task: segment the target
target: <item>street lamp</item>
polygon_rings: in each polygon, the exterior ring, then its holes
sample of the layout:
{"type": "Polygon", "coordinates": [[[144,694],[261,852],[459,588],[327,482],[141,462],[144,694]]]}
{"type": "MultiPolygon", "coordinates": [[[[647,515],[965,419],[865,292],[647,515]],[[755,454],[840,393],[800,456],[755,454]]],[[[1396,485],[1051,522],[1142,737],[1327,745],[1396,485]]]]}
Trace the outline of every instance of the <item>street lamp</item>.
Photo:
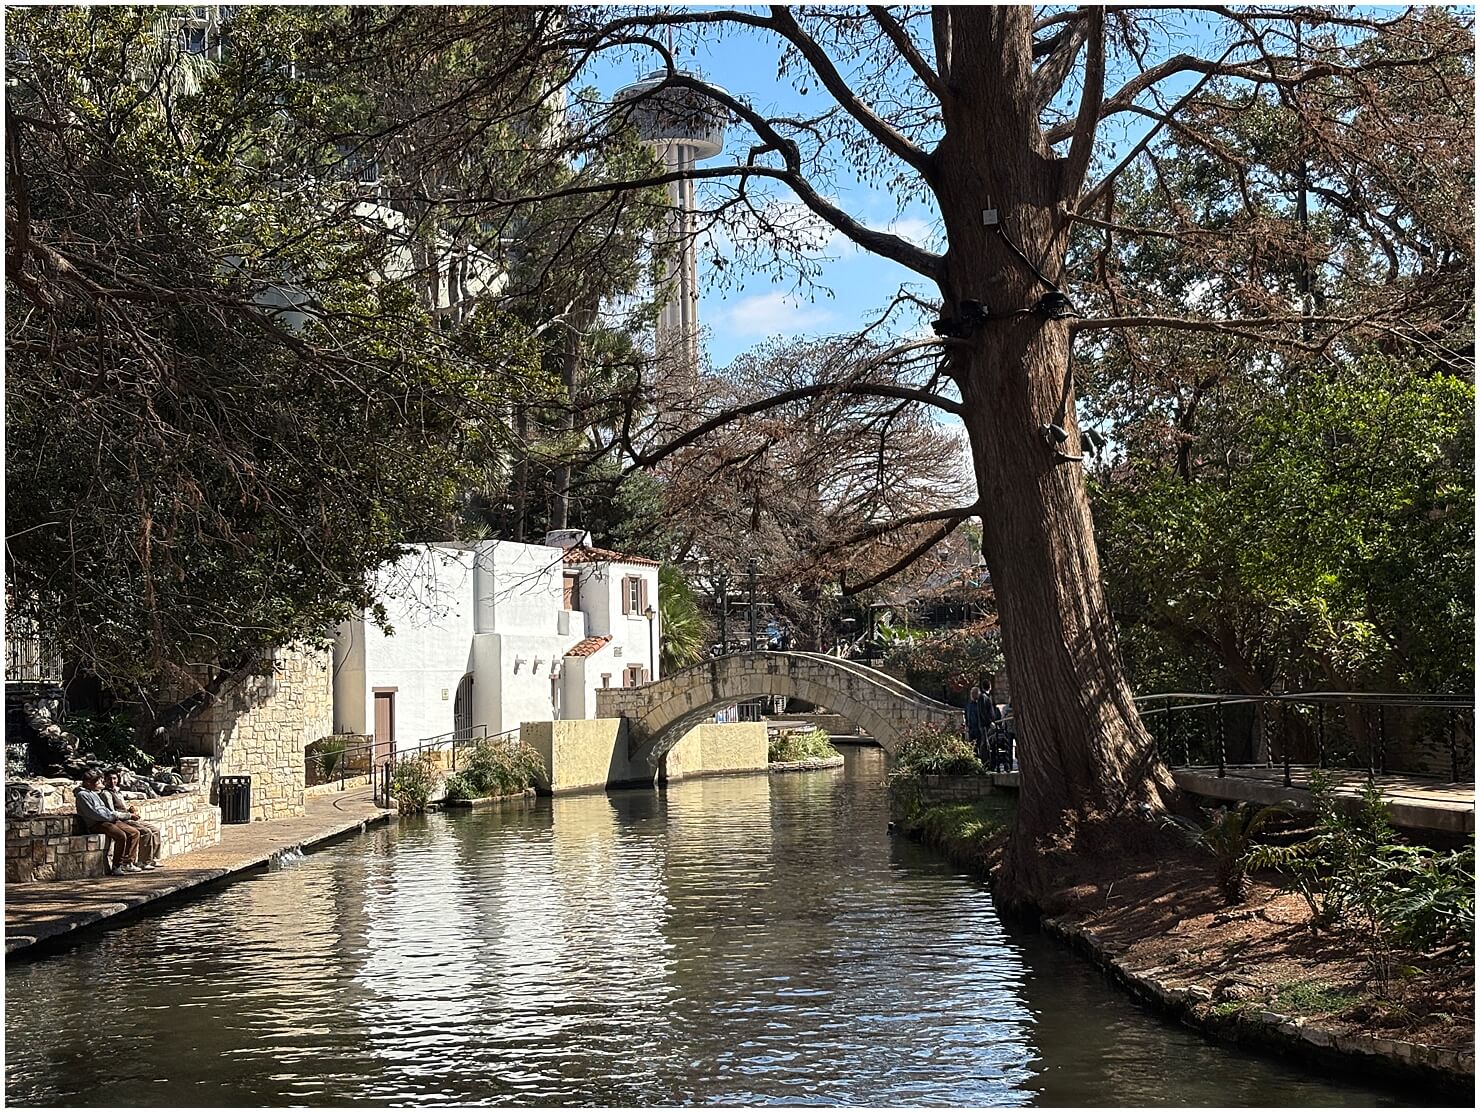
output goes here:
{"type": "Polygon", "coordinates": [[[728,590],[729,583],[727,570],[722,567],[717,576],[719,601],[721,633],[721,647],[720,656],[728,654],[728,590]]]}
{"type": "Polygon", "coordinates": [[[757,650],[757,628],[756,595],[757,562],[755,558],[751,558],[748,565],[749,583],[749,650],[753,655],[757,650]]]}
{"type": "Polygon", "coordinates": [[[650,602],[644,613],[649,625],[650,659],[649,680],[657,678],[657,666],[658,662],[655,635],[655,628],[654,621],[658,612],[650,602]]]}

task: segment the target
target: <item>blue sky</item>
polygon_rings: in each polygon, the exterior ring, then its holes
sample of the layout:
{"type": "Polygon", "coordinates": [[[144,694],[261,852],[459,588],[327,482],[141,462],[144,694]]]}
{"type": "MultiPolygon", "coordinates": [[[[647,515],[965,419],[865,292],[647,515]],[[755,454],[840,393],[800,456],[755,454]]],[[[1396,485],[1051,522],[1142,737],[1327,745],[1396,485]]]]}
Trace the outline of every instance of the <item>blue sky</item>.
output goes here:
{"type": "MultiPolygon", "coordinates": [[[[806,289],[793,280],[747,275],[720,288],[700,263],[701,323],[707,331],[706,349],[715,366],[722,367],[740,353],[775,335],[820,335],[850,331],[887,303],[902,283],[924,281],[902,266],[859,250],[841,236],[833,235],[818,253],[822,272],[806,289]]],[[[743,94],[759,109],[768,113],[817,113],[830,103],[823,92],[802,96],[788,79],[777,79],[778,39],[757,33],[731,32],[700,47],[697,55],[682,54],[681,64],[736,94],[743,94]]],[[[847,175],[817,185],[855,217],[875,228],[887,228],[928,248],[937,214],[921,205],[910,205],[900,214],[894,198],[847,175]]],[[[630,62],[593,68],[587,78],[606,96],[641,76],[651,66],[630,62]]],[[[740,125],[731,128],[729,139],[744,150],[751,133],[740,125]]],[[[707,164],[721,165],[734,160],[733,149],[707,164]]],[[[778,198],[794,200],[784,187],[778,187],[778,198]]]]}
{"type": "MultiPolygon", "coordinates": [[[[795,280],[747,274],[719,286],[701,262],[701,322],[707,330],[706,349],[715,366],[723,367],[739,353],[775,335],[819,335],[852,331],[886,305],[903,283],[912,283],[928,301],[939,295],[930,285],[902,266],[860,250],[835,233],[819,254],[821,274],[805,287],[795,280]]],[[[799,93],[796,77],[778,77],[779,38],[759,31],[707,29],[696,53],[680,48],[679,64],[747,99],[765,114],[816,114],[833,104],[825,92],[799,93]]],[[[818,189],[866,225],[888,229],[927,248],[941,248],[938,216],[933,207],[911,202],[900,211],[895,198],[845,173],[817,183],[818,189]]],[[[1195,10],[1166,9],[1150,32],[1147,64],[1188,48],[1215,58],[1227,42],[1231,25],[1195,10]]],[[[1096,155],[1105,169],[1150,127],[1142,117],[1122,114],[1102,123],[1096,155]]],[[[603,61],[584,76],[607,96],[661,64],[655,54],[643,59],[603,61]]],[[[731,148],[709,165],[740,162],[751,139],[747,128],[737,124],[730,131],[731,148]]],[[[1165,104],[1188,90],[1196,78],[1184,73],[1158,86],[1165,104]]],[[[1113,59],[1108,83],[1111,90],[1130,75],[1128,58],[1113,59]]],[[[1071,103],[1078,93],[1072,78],[1060,96],[1071,103]]],[[[910,331],[924,326],[917,319],[900,323],[910,331]]],[[[778,183],[778,196],[795,201],[778,183]]]]}

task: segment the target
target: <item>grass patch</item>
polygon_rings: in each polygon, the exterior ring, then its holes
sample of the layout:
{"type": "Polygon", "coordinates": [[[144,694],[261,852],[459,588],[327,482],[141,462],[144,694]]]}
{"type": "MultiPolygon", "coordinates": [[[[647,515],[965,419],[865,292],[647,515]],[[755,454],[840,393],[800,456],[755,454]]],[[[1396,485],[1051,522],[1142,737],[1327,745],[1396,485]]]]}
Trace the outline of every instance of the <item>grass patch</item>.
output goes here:
{"type": "Polygon", "coordinates": [[[1009,822],[1009,809],[996,802],[980,801],[974,803],[941,805],[924,809],[913,816],[905,825],[904,834],[942,852],[954,861],[968,865],[980,862],[994,840],[1007,831],[1009,822]]]}
{"type": "Polygon", "coordinates": [[[1235,1015],[1246,1009],[1252,1008],[1259,1004],[1262,1008],[1262,1002],[1243,1000],[1229,1000],[1212,1005],[1209,1011],[1210,1015],[1221,1018],[1235,1015]]]}
{"type": "Polygon", "coordinates": [[[768,747],[768,761],[785,763],[820,760],[841,757],[840,753],[830,744],[830,735],[819,727],[810,731],[789,733],[778,736],[768,747]]]}
{"type": "Polygon", "coordinates": [[[1287,984],[1278,988],[1275,999],[1276,1006],[1285,1011],[1297,1011],[1303,1013],[1337,1013],[1356,1003],[1360,998],[1360,994],[1317,980],[1304,980],[1287,984]]]}

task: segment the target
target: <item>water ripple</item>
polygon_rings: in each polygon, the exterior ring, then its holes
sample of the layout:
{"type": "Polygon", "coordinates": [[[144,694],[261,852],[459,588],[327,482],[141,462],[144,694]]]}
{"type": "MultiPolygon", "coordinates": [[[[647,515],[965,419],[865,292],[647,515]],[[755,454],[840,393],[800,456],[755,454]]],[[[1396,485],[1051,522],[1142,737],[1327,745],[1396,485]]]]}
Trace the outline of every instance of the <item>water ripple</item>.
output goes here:
{"type": "Polygon", "coordinates": [[[11,1104],[198,1105],[952,1105],[1377,1102],[1387,1094],[1327,1085],[1280,1067],[1219,1050],[1139,1013],[1068,955],[1003,929],[983,889],[912,846],[887,838],[878,751],[855,752],[844,774],[727,778],[676,785],[663,794],[623,793],[555,799],[525,810],[439,815],[395,825],[98,936],[63,954],[7,969],[6,1094],[11,1104]],[[125,1009],[97,1022],[102,998],[125,1009]]]}

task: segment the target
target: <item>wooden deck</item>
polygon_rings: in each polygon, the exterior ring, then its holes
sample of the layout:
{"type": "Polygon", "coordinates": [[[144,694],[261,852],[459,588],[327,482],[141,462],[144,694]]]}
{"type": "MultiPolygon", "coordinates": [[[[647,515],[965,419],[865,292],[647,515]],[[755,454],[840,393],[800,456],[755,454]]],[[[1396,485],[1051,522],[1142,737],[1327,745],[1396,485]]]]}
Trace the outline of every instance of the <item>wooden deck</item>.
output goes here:
{"type": "MultiPolygon", "coordinates": [[[[1455,783],[1408,774],[1379,774],[1374,778],[1388,804],[1390,821],[1396,826],[1416,830],[1436,831],[1451,835],[1474,834],[1475,790],[1474,783],[1455,783]]],[[[1311,766],[1294,766],[1291,770],[1291,786],[1284,785],[1284,767],[1252,766],[1226,766],[1226,775],[1220,778],[1216,767],[1182,767],[1172,771],[1177,784],[1186,791],[1217,800],[1275,803],[1288,800],[1309,807],[1311,800],[1308,788],[1311,766]]],[[[1355,802],[1368,780],[1366,771],[1328,770],[1338,796],[1355,802]]]]}

